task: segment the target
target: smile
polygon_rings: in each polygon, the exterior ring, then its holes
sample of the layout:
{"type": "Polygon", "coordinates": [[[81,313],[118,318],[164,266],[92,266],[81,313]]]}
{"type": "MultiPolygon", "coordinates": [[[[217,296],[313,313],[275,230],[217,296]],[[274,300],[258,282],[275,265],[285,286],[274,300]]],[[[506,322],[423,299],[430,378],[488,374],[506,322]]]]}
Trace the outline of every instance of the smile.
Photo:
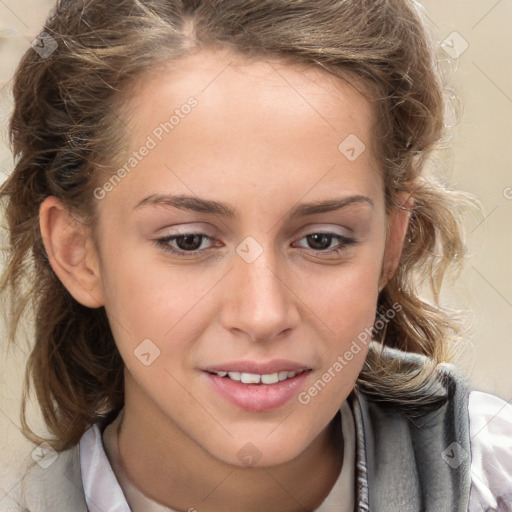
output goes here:
{"type": "Polygon", "coordinates": [[[244,384],[260,384],[271,385],[291,379],[307,370],[301,370],[297,371],[282,371],[266,374],[262,374],[239,372],[231,372],[223,371],[209,372],[215,374],[222,378],[228,378],[234,381],[240,382],[244,384]]]}
{"type": "Polygon", "coordinates": [[[288,362],[274,362],[269,364],[237,363],[221,365],[203,370],[208,382],[218,396],[227,401],[238,408],[251,412],[268,412],[281,407],[290,402],[301,390],[312,369],[301,365],[288,362]]]}

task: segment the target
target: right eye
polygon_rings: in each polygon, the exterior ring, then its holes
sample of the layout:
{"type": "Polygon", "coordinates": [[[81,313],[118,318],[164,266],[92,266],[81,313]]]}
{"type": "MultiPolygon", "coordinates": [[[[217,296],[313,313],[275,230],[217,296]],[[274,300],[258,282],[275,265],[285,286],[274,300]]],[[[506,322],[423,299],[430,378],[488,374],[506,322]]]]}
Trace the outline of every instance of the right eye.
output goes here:
{"type": "Polygon", "coordinates": [[[197,256],[198,253],[203,252],[208,249],[201,248],[203,240],[208,240],[212,241],[214,239],[203,233],[184,233],[182,234],[177,234],[164,237],[155,240],[155,242],[159,247],[165,251],[176,255],[180,257],[197,256]]]}

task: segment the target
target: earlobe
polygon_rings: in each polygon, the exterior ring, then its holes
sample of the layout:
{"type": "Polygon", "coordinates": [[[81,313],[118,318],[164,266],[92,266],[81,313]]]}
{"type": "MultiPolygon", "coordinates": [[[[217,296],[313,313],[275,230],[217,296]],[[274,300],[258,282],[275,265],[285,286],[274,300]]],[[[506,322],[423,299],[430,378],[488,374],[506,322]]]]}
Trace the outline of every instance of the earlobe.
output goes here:
{"type": "Polygon", "coordinates": [[[39,212],[40,228],[44,246],[51,266],[58,278],[74,298],[83,305],[92,308],[101,307],[104,303],[99,269],[97,252],[90,235],[90,230],[78,220],[73,218],[69,211],[58,198],[52,196],[45,199],[41,205],[39,212]]]}
{"type": "Polygon", "coordinates": [[[389,225],[385,251],[379,287],[379,293],[383,289],[396,272],[399,266],[405,238],[409,224],[412,208],[414,203],[414,199],[409,192],[400,192],[395,199],[395,206],[389,218],[389,225]]]}

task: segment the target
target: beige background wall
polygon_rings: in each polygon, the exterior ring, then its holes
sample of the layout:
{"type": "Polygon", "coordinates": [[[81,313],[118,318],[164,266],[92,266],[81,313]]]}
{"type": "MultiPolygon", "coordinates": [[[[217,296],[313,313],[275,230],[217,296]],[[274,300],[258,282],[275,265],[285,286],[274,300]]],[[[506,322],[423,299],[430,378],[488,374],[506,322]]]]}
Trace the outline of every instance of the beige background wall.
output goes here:
{"type": "MultiPolygon", "coordinates": [[[[473,325],[468,346],[460,360],[472,377],[475,387],[497,394],[508,401],[512,399],[511,363],[512,359],[512,217],[512,55],[512,0],[424,0],[426,11],[435,26],[440,41],[457,31],[445,44],[446,52],[444,66],[453,70],[453,83],[464,105],[464,115],[455,132],[454,147],[448,154],[451,164],[451,184],[476,194],[485,207],[485,219],[474,215],[468,218],[468,237],[466,243],[471,258],[450,299],[456,303],[473,309],[473,325]]],[[[15,64],[40,30],[46,14],[52,2],[44,0],[0,0],[0,170],[5,173],[10,171],[12,164],[6,143],[6,126],[10,105],[9,87],[15,64]]],[[[0,433],[0,473],[8,473],[0,482],[0,504],[17,479],[16,469],[30,451],[26,442],[19,433],[19,417],[18,413],[23,366],[27,349],[22,347],[6,355],[4,344],[0,344],[0,433]]]]}

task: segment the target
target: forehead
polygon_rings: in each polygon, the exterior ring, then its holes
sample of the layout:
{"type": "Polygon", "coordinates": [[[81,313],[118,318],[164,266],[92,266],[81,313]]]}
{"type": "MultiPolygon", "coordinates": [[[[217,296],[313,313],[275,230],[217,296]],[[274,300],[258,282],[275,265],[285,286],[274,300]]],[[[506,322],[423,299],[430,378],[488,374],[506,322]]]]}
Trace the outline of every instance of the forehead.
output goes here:
{"type": "Polygon", "coordinates": [[[151,116],[163,116],[190,96],[194,96],[200,101],[202,110],[209,115],[212,124],[221,120],[234,111],[248,121],[270,119],[268,130],[276,126],[276,122],[288,114],[302,115],[310,118],[312,126],[323,125],[342,136],[348,118],[351,128],[362,133],[374,120],[374,112],[371,104],[355,87],[364,88],[363,81],[348,71],[343,75],[349,77],[350,82],[335,76],[316,65],[290,62],[282,58],[245,57],[227,50],[202,50],[175,61],[170,61],[160,70],[152,70],[150,74],[138,80],[137,85],[125,98],[124,109],[125,115],[136,114],[132,120],[145,132],[152,127],[143,123],[151,116]]]}
{"type": "MultiPolygon", "coordinates": [[[[380,174],[371,149],[374,112],[371,103],[350,84],[315,66],[292,64],[281,59],[245,58],[227,51],[202,51],[168,64],[165,68],[140,81],[130,94],[120,114],[126,123],[129,147],[126,157],[152,139],[152,149],[129,175],[130,188],[140,194],[160,192],[154,186],[174,192],[187,186],[195,192],[210,195],[213,183],[226,194],[235,195],[234,182],[245,192],[260,186],[277,189],[287,183],[287,192],[302,196],[318,181],[322,180],[323,189],[328,191],[334,187],[348,189],[375,183],[380,174]],[[186,177],[185,183],[179,184],[179,176],[186,177]]],[[[360,190],[345,190],[356,193],[360,190]]]]}

